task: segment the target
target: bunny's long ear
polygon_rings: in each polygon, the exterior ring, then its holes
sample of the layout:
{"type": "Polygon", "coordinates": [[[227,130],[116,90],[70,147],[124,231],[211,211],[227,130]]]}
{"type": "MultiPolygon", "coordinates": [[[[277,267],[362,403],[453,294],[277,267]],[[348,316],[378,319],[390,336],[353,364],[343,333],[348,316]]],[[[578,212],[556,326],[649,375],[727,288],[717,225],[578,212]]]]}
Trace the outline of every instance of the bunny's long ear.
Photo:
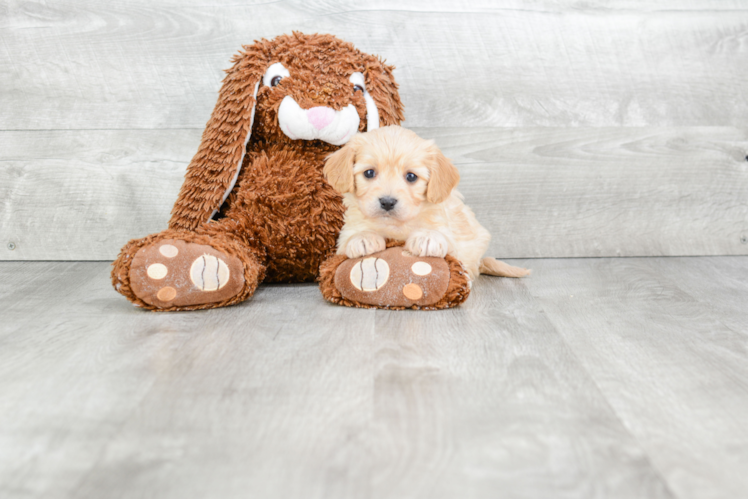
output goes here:
{"type": "Polygon", "coordinates": [[[228,70],[220,91],[218,101],[204,131],[199,148],[188,167],[179,196],[172,210],[169,228],[193,230],[210,219],[220,208],[236,183],[251,135],[259,86],[268,64],[266,52],[261,41],[251,46],[244,46],[244,50],[232,59],[233,66],[228,70]]]}
{"type": "MultiPolygon", "coordinates": [[[[375,104],[379,119],[379,126],[399,125],[404,118],[403,113],[403,105],[399,97],[398,87],[393,75],[394,66],[386,65],[384,61],[374,56],[366,55],[365,60],[365,88],[375,104]]],[[[373,114],[369,109],[369,102],[367,102],[367,118],[373,114]]],[[[368,130],[374,130],[373,124],[368,124],[368,130]]]]}

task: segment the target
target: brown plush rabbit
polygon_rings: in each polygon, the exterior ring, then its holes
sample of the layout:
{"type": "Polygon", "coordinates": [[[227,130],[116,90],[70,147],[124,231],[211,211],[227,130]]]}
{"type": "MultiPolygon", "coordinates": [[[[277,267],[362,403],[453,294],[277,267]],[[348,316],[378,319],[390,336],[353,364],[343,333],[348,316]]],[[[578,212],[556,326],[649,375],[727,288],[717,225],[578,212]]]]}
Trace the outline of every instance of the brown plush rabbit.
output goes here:
{"type": "Polygon", "coordinates": [[[204,133],[197,153],[190,164],[167,230],[127,243],[113,265],[112,277],[114,288],[139,307],[163,311],[202,309],[234,304],[249,297],[261,281],[294,282],[315,280],[324,259],[332,254],[345,212],[340,197],[321,175],[325,159],[357,132],[399,123],[403,119],[402,108],[391,66],[330,35],[307,35],[296,33],[254,43],[235,56],[224,80],[217,103],[204,133]]]}

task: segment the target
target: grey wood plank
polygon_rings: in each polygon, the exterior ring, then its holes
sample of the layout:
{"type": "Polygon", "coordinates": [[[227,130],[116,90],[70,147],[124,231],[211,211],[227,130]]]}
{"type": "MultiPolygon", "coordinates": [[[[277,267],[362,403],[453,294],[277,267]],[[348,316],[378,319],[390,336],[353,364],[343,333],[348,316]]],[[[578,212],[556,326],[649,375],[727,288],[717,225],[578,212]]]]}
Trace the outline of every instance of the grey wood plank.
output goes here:
{"type": "Polygon", "coordinates": [[[180,351],[193,335],[209,334],[216,315],[145,316],[131,313],[135,309],[112,290],[107,278],[109,265],[105,263],[4,263],[0,268],[1,283],[0,300],[3,320],[0,324],[0,396],[0,496],[8,497],[66,496],[98,460],[106,447],[151,388],[156,377],[168,367],[170,353],[180,351]]]}
{"type": "Polygon", "coordinates": [[[157,314],[133,308],[109,288],[106,263],[5,263],[0,263],[0,308],[10,313],[0,330],[0,495],[28,497],[295,496],[606,496],[667,497],[671,494],[644,454],[520,281],[481,279],[465,308],[438,313],[384,312],[343,308],[324,303],[314,285],[263,286],[252,300],[236,307],[195,313],[157,314]]]}
{"type": "Polygon", "coordinates": [[[456,3],[448,0],[433,2],[378,0],[357,6],[344,1],[301,0],[217,5],[200,2],[67,0],[51,3],[23,0],[2,6],[0,38],[0,129],[180,128],[203,127],[210,114],[224,67],[242,44],[292,31],[332,33],[396,64],[408,126],[743,126],[748,107],[742,70],[748,64],[743,42],[748,6],[740,0],[705,0],[686,2],[521,1],[456,3]]]}
{"type": "Polygon", "coordinates": [[[657,264],[662,273],[672,282],[695,299],[708,305],[717,315],[719,321],[736,332],[741,332],[748,335],[748,267],[742,258],[709,257],[711,258],[692,258],[660,259],[657,264]]]}
{"type": "Polygon", "coordinates": [[[401,497],[498,497],[531,498],[554,497],[631,497],[671,495],[635,441],[631,440],[604,398],[521,281],[482,277],[476,284],[473,294],[464,307],[439,313],[377,311],[376,332],[382,342],[377,354],[378,370],[374,380],[375,424],[383,430],[375,453],[379,488],[374,496],[401,497]]]}
{"type": "MultiPolygon", "coordinates": [[[[333,487],[346,478],[320,478],[312,476],[322,464],[305,459],[327,440],[338,449],[355,423],[356,413],[366,409],[356,405],[366,392],[357,386],[356,367],[345,347],[366,350],[365,334],[372,329],[373,312],[326,306],[315,286],[262,288],[252,300],[239,307],[183,315],[149,314],[134,308],[110,289],[107,263],[3,263],[0,272],[8,286],[0,296],[3,311],[8,305],[12,315],[4,319],[0,339],[3,344],[0,367],[1,392],[0,447],[0,495],[5,496],[79,496],[113,471],[91,472],[108,450],[117,450],[115,437],[127,432],[123,422],[137,417],[139,404],[162,385],[174,398],[154,402],[167,425],[188,431],[191,437],[184,443],[155,442],[155,436],[143,435],[130,460],[124,460],[116,478],[124,483],[161,471],[152,461],[172,464],[176,454],[187,453],[195,439],[204,447],[197,455],[220,470],[227,456],[210,436],[219,433],[228,452],[243,457],[242,467],[255,467],[258,488],[294,478],[283,475],[284,445],[298,452],[297,463],[307,466],[311,479],[333,487]],[[199,390],[200,384],[207,384],[218,398],[214,407],[201,406],[188,394],[199,390]],[[306,375],[321,379],[326,387],[340,390],[333,395],[304,393],[306,375]],[[274,344],[282,332],[290,348],[266,360],[256,353],[269,353],[261,346],[274,344]],[[280,448],[275,458],[259,453],[267,433],[275,437],[280,448]],[[336,405],[354,410],[346,427],[336,428],[336,405]],[[244,448],[241,437],[245,431],[258,438],[257,448],[244,448]],[[312,354],[314,371],[298,372],[294,367],[312,354]],[[45,288],[21,276],[38,275],[51,281],[45,288]],[[335,383],[342,372],[351,378],[344,388],[335,383]],[[310,323],[305,315],[310,307],[320,311],[310,323]],[[200,423],[216,416],[216,429],[200,423]],[[350,327],[364,337],[340,334],[350,327]],[[23,291],[13,290],[11,283],[27,284],[23,291]],[[321,333],[317,337],[305,335],[311,329],[321,333]],[[31,303],[33,307],[19,308],[18,302],[31,303]],[[312,420],[302,418],[308,412],[315,412],[312,420]],[[193,381],[188,373],[207,379],[193,381]],[[57,299],[58,307],[45,307],[57,299]],[[173,386],[176,379],[188,385],[173,386]],[[191,371],[200,366],[208,372],[191,371]],[[293,448],[300,439],[305,446],[293,448]],[[324,360],[315,358],[321,349],[324,360]],[[328,331],[335,336],[328,343],[328,331]]],[[[187,480],[189,496],[199,494],[206,476],[186,467],[177,469],[187,480]]],[[[151,497],[170,484],[151,486],[135,481],[130,488],[145,487],[151,497]]],[[[105,484],[106,496],[123,495],[117,483],[105,484]]]]}
{"type": "Polygon", "coordinates": [[[112,317],[112,310],[99,309],[98,314],[83,313],[91,289],[102,291],[104,263],[4,263],[0,268],[0,300],[4,318],[0,325],[0,343],[3,361],[0,367],[0,444],[0,484],[3,497],[33,497],[52,485],[59,487],[75,481],[81,469],[86,470],[130,411],[130,406],[137,403],[146,389],[131,378],[133,365],[148,365],[147,357],[134,356],[125,361],[107,358],[106,353],[116,346],[124,348],[128,343],[126,334],[118,338],[97,334],[100,328],[106,328],[107,316],[112,317]],[[115,374],[112,385],[98,385],[92,381],[107,379],[106,373],[115,374]]]}
{"type": "MultiPolygon", "coordinates": [[[[748,492],[745,470],[748,466],[748,431],[745,426],[748,416],[748,331],[728,328],[723,322],[724,311],[716,310],[706,301],[693,297],[712,294],[712,285],[699,287],[693,282],[688,294],[680,288],[681,279],[672,276],[689,274],[703,259],[584,259],[580,260],[534,260],[534,276],[526,282],[530,291],[632,434],[645,449],[653,465],[663,476],[672,492],[678,497],[744,497],[748,492]]],[[[710,277],[713,281],[727,282],[723,274],[734,266],[746,271],[748,260],[744,257],[710,258],[711,267],[724,270],[710,277]]]]}
{"type": "MultiPolygon", "coordinates": [[[[544,257],[748,254],[748,206],[744,203],[748,192],[747,131],[728,127],[564,129],[560,128],[415,128],[423,137],[433,138],[456,163],[463,174],[460,189],[482,223],[494,234],[490,253],[500,257],[544,257]]],[[[0,132],[0,200],[0,260],[52,259],[113,259],[125,242],[165,228],[188,161],[197,149],[201,129],[182,130],[34,131],[0,132]]]]}

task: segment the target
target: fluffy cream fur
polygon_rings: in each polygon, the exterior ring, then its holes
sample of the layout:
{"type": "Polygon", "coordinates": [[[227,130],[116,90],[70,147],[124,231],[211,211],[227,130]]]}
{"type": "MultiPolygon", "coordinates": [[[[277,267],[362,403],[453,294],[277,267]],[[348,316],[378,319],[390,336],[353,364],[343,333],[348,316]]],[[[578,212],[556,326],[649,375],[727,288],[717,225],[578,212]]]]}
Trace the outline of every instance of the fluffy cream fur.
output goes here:
{"type": "Polygon", "coordinates": [[[445,157],[433,141],[424,140],[411,131],[398,126],[388,126],[353,137],[344,147],[329,157],[324,168],[324,174],[333,187],[343,193],[346,210],[343,227],[338,240],[337,253],[353,258],[378,252],[385,249],[386,239],[405,241],[405,249],[416,256],[444,257],[448,253],[462,262],[472,281],[481,273],[509,277],[525,277],[530,271],[488,258],[483,257],[490,243],[491,234],[479,224],[472,210],[463,203],[463,197],[455,188],[459,181],[459,173],[450,160],[445,157]]]}

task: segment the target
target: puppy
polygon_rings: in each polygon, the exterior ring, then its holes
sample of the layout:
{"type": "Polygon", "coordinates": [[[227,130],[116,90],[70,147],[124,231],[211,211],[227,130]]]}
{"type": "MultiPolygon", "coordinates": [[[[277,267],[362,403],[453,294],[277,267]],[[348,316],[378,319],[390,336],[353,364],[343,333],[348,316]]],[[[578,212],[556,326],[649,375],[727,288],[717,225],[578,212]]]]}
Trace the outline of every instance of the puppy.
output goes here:
{"type": "Polygon", "coordinates": [[[450,160],[444,156],[433,141],[424,140],[411,131],[398,126],[388,126],[355,136],[342,148],[328,157],[323,172],[328,182],[342,194],[346,211],[343,226],[337,244],[337,252],[353,259],[386,249],[386,238],[405,242],[405,250],[416,256],[444,257],[448,253],[462,262],[472,282],[480,273],[508,277],[522,277],[530,274],[529,270],[512,266],[484,255],[490,243],[490,233],[479,224],[472,210],[463,203],[463,197],[455,188],[459,181],[459,173],[450,160]]]}

